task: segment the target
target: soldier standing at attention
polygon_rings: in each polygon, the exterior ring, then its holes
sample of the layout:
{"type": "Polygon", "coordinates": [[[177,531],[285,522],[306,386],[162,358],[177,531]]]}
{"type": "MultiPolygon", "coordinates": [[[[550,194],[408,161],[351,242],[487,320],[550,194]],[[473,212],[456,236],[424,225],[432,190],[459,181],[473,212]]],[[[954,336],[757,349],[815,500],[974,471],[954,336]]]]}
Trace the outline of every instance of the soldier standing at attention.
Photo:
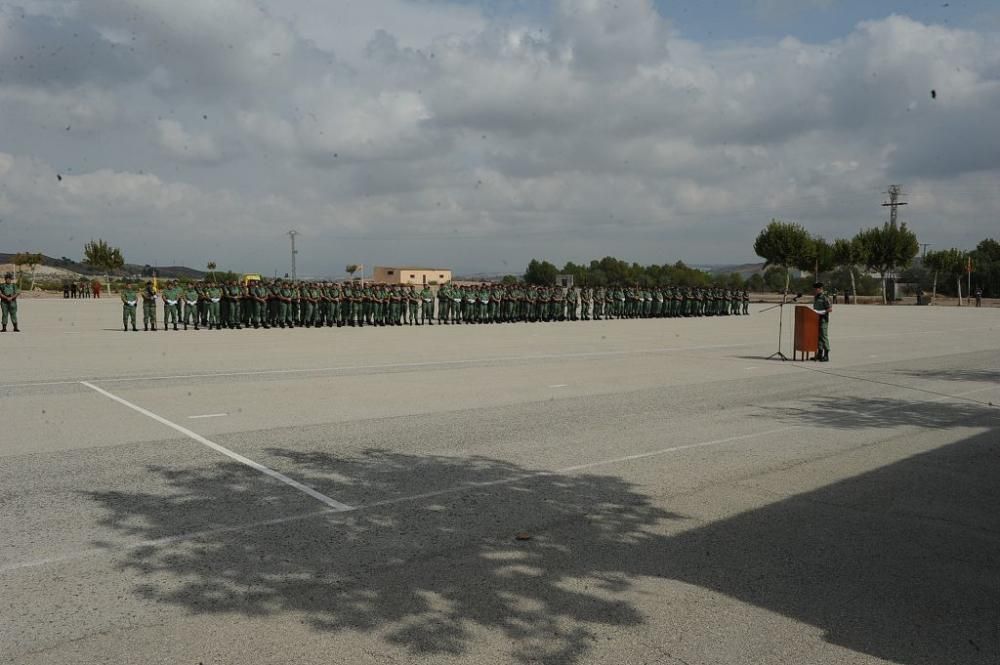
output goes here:
{"type": "Polygon", "coordinates": [[[198,309],[199,294],[194,283],[189,283],[182,296],[183,308],[183,321],[184,329],[187,330],[189,324],[193,322],[195,330],[199,330],[198,309]]]}
{"type": "Polygon", "coordinates": [[[820,316],[820,321],[818,351],[813,360],[824,362],[829,362],[829,350],[830,346],[828,333],[829,317],[833,307],[823,290],[823,283],[817,281],[814,285],[815,293],[813,307],[814,311],[820,316]]]}
{"type": "Polygon", "coordinates": [[[13,332],[19,332],[17,313],[17,300],[19,293],[19,289],[17,285],[13,283],[13,274],[8,272],[4,276],[4,283],[0,285],[0,310],[2,310],[2,329],[0,332],[6,332],[9,319],[13,324],[13,332]]]}
{"type": "Polygon", "coordinates": [[[123,286],[120,295],[123,305],[123,330],[127,332],[129,328],[129,323],[131,322],[132,331],[137,331],[136,324],[136,318],[138,298],[138,293],[130,282],[126,282],[123,286]]]}
{"type": "Polygon", "coordinates": [[[433,326],[434,312],[434,295],[430,287],[425,284],[419,294],[419,299],[421,310],[419,325],[426,323],[433,326]]]}
{"type": "Polygon", "coordinates": [[[168,330],[171,322],[173,323],[173,329],[178,331],[180,290],[178,289],[175,281],[169,281],[167,287],[161,294],[164,305],[164,330],[168,330]]]}
{"type": "Polygon", "coordinates": [[[216,284],[211,283],[206,290],[205,294],[208,301],[208,321],[207,325],[208,329],[212,329],[213,324],[216,330],[221,330],[220,313],[221,308],[220,303],[223,297],[223,291],[216,284]]]}
{"type": "Polygon", "coordinates": [[[157,295],[155,290],[151,281],[146,281],[144,289],[142,293],[143,303],[143,310],[144,330],[149,331],[151,326],[152,331],[157,331],[156,320],[156,303],[157,295]]]}

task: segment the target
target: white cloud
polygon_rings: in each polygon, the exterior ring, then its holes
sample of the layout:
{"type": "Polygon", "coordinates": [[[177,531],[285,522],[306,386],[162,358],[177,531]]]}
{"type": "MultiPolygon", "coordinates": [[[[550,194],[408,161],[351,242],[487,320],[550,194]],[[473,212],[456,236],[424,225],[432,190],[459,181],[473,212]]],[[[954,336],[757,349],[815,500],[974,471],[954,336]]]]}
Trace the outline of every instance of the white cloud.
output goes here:
{"type": "Polygon", "coordinates": [[[284,264],[278,240],[293,225],[309,239],[300,255],[306,271],[335,272],[345,260],[460,262],[459,268],[495,269],[499,260],[518,267],[534,254],[564,261],[616,252],[640,261],[725,261],[750,259],[753,235],[772,216],[795,218],[831,238],[880,221],[880,192],[891,182],[902,181],[914,195],[906,219],[944,245],[991,233],[997,210],[991,188],[1000,170],[1000,136],[991,125],[1000,101],[1000,34],[921,24],[900,15],[863,23],[841,39],[815,45],[791,37],[775,42],[707,46],[680,38],[647,0],[557,2],[546,22],[485,18],[475,10],[446,3],[393,0],[330,4],[316,1],[186,0],[166,5],[125,0],[88,0],[57,19],[39,10],[33,21],[8,23],[0,54],[9,60],[39,44],[60,44],[82,29],[92,40],[57,65],[34,70],[24,64],[0,83],[0,98],[11,111],[0,117],[8,173],[0,182],[5,219],[23,220],[19,238],[43,237],[69,255],[68,236],[122,234],[135,252],[202,253],[192,264],[222,251],[265,270],[284,264]],[[89,132],[81,139],[59,126],[68,118],[89,132]]]}
{"type": "Polygon", "coordinates": [[[220,161],[222,157],[222,152],[211,135],[206,133],[192,133],[185,130],[180,123],[175,120],[165,119],[157,122],[158,136],[159,142],[168,155],[183,161],[188,161],[210,163],[220,161]]]}

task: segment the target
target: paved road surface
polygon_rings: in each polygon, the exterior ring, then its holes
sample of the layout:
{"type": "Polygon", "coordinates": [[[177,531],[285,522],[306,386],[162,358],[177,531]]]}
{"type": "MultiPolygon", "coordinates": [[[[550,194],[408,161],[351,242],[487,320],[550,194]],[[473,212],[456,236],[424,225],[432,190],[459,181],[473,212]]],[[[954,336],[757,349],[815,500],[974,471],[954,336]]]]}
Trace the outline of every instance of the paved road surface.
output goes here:
{"type": "Polygon", "coordinates": [[[21,664],[140,663],[846,663],[963,664],[1000,662],[1000,441],[1000,316],[1000,309],[837,307],[830,364],[765,362],[777,346],[776,311],[741,318],[420,328],[122,333],[115,301],[26,301],[21,312],[25,333],[0,335],[0,661],[21,664]]]}

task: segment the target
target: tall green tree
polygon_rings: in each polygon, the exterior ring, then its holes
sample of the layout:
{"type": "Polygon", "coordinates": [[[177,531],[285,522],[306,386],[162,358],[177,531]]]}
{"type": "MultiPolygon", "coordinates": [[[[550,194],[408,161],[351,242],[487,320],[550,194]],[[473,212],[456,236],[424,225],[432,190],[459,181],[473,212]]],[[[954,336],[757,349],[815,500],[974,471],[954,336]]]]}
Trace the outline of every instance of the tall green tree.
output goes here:
{"type": "Polygon", "coordinates": [[[110,246],[104,239],[92,240],[84,245],[84,263],[104,273],[105,281],[110,289],[109,273],[124,268],[125,262],[120,248],[110,246]]]}
{"type": "Polygon", "coordinates": [[[43,255],[39,253],[22,252],[15,255],[12,261],[18,268],[19,275],[17,280],[20,284],[20,274],[26,265],[30,273],[31,279],[29,290],[33,290],[35,283],[35,268],[43,262],[43,255]]]}
{"type": "Polygon", "coordinates": [[[123,268],[125,263],[121,250],[119,248],[110,246],[104,239],[92,240],[84,245],[84,263],[94,268],[105,272],[109,272],[123,268]]]}
{"type": "Polygon", "coordinates": [[[810,256],[813,249],[813,241],[806,230],[799,224],[783,222],[773,219],[767,227],[761,231],[754,243],[754,250],[757,255],[765,259],[765,269],[772,266],[779,267],[785,270],[785,286],[783,292],[783,301],[787,296],[790,278],[789,269],[800,265],[810,256]]]}
{"type": "Polygon", "coordinates": [[[969,253],[955,248],[933,252],[929,252],[923,261],[927,262],[927,258],[930,257],[933,265],[943,274],[954,281],[958,298],[958,305],[962,306],[962,281],[965,276],[969,257],[969,253]]]}
{"type": "Polygon", "coordinates": [[[855,239],[836,239],[832,246],[833,260],[836,266],[846,269],[849,273],[851,281],[852,298],[856,298],[857,294],[857,289],[855,273],[857,266],[865,263],[865,259],[862,245],[855,239]]]}
{"type": "Polygon", "coordinates": [[[862,230],[856,238],[862,248],[866,266],[868,269],[879,273],[882,281],[882,294],[883,304],[887,303],[886,284],[887,275],[899,269],[908,267],[920,249],[915,234],[907,228],[905,223],[898,225],[887,222],[883,226],[862,230]]]}
{"type": "Polygon", "coordinates": [[[533,259],[529,264],[524,276],[525,282],[535,285],[542,286],[553,286],[556,282],[556,278],[559,273],[555,265],[547,261],[540,261],[533,259]]]}
{"type": "Polygon", "coordinates": [[[935,302],[939,275],[947,272],[946,251],[930,251],[925,254],[922,261],[925,267],[933,273],[932,292],[931,303],[935,302]]]}

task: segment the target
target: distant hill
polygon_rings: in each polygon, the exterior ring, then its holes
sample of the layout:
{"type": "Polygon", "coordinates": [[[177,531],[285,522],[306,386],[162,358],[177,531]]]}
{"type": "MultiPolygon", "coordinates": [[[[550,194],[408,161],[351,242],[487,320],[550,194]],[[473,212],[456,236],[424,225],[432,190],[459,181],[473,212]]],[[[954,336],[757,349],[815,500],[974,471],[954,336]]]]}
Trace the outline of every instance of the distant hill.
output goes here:
{"type": "Polygon", "coordinates": [[[738,273],[745,279],[755,274],[764,272],[764,262],[756,263],[724,265],[703,265],[691,266],[698,269],[706,271],[712,274],[723,274],[738,273]]]}
{"type": "MultiPolygon", "coordinates": [[[[111,273],[118,276],[152,276],[152,270],[156,270],[161,278],[201,279],[207,276],[206,272],[183,266],[153,266],[133,264],[126,264],[124,269],[111,273]]],[[[99,275],[104,273],[85,264],[65,257],[55,258],[43,255],[42,260],[42,265],[68,271],[83,276],[99,275]]],[[[14,258],[15,254],[0,252],[0,264],[12,263],[14,258]]]]}

